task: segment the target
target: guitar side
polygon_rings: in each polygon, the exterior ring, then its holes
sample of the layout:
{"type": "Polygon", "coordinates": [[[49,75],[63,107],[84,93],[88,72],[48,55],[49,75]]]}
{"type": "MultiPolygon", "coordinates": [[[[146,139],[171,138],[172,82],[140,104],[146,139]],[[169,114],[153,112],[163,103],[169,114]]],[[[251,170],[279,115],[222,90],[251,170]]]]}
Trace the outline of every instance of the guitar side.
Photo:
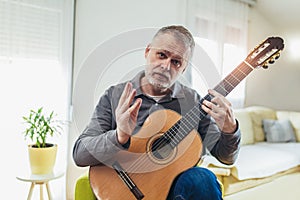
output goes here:
{"type": "MultiPolygon", "coordinates": [[[[120,151],[116,158],[120,164],[125,170],[143,195],[145,200],[162,199],[166,199],[168,193],[173,181],[180,173],[197,164],[201,156],[202,148],[202,142],[200,136],[196,130],[191,131],[177,146],[174,150],[170,152],[167,156],[162,159],[158,159],[152,154],[151,149],[153,142],[162,135],[182,117],[179,114],[170,110],[160,110],[153,113],[148,117],[140,131],[136,135],[132,136],[130,148],[126,151],[120,151]]],[[[107,166],[102,165],[90,167],[89,174],[90,184],[97,199],[106,200],[119,200],[117,199],[131,200],[136,199],[130,190],[118,175],[116,171],[112,168],[107,166]]]]}

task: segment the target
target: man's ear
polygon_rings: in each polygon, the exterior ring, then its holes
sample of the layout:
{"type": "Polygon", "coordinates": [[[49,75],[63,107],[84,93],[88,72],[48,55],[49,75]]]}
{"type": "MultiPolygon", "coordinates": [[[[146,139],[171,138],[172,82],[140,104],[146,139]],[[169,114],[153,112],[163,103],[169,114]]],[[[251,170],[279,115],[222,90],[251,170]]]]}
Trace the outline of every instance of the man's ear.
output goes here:
{"type": "Polygon", "coordinates": [[[148,44],[146,48],[145,47],[145,52],[144,55],[146,59],[150,50],[151,44],[148,44]]]}

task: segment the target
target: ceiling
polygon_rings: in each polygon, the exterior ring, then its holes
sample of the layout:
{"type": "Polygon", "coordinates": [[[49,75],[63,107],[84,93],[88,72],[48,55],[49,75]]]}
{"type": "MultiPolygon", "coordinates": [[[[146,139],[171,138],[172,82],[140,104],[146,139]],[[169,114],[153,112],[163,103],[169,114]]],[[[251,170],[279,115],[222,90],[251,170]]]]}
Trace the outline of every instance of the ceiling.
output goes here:
{"type": "Polygon", "coordinates": [[[256,0],[256,4],[255,5],[259,12],[269,20],[273,22],[275,26],[276,25],[285,28],[296,28],[300,29],[300,1],[298,0],[256,0]]]}

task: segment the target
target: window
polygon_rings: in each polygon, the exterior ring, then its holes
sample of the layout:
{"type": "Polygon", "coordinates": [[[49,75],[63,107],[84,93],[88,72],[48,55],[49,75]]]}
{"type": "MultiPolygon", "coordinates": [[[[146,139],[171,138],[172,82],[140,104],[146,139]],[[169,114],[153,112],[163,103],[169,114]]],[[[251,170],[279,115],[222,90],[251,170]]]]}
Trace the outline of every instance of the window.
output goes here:
{"type": "MultiPolygon", "coordinates": [[[[47,113],[53,110],[57,113],[59,118],[66,121],[68,118],[68,109],[70,92],[70,79],[72,47],[72,20],[73,4],[72,0],[0,0],[0,80],[1,102],[0,107],[1,132],[3,140],[0,151],[3,152],[3,158],[5,164],[1,165],[1,171],[4,172],[4,178],[7,184],[11,189],[5,190],[3,196],[8,196],[12,199],[21,199],[28,194],[29,185],[19,182],[16,178],[16,174],[30,172],[27,151],[27,144],[32,141],[25,141],[22,134],[25,126],[22,122],[22,116],[28,115],[30,109],[35,109],[42,106],[47,113]],[[10,190],[19,191],[13,193],[9,192],[10,190]]],[[[56,170],[65,170],[66,160],[67,127],[66,128],[65,134],[54,141],[59,145],[58,156],[56,162],[56,170]]],[[[54,185],[49,184],[53,191],[55,190],[54,198],[63,199],[65,194],[65,184],[64,179],[62,179],[54,185]]],[[[38,190],[34,192],[33,196],[38,195],[38,190]]]]}
{"type": "MultiPolygon", "coordinates": [[[[239,1],[227,0],[203,0],[195,1],[191,0],[189,7],[192,16],[189,17],[191,23],[196,37],[196,44],[200,45],[205,50],[212,61],[216,69],[216,76],[220,77],[220,81],[224,78],[246,58],[247,42],[247,26],[248,4],[239,1]]],[[[243,107],[245,81],[243,81],[228,95],[228,99],[233,103],[233,108],[243,107]]],[[[193,84],[203,77],[200,77],[196,70],[192,68],[192,80],[193,84]]],[[[201,91],[207,90],[207,85],[199,87],[199,83],[195,88],[201,91]]]]}

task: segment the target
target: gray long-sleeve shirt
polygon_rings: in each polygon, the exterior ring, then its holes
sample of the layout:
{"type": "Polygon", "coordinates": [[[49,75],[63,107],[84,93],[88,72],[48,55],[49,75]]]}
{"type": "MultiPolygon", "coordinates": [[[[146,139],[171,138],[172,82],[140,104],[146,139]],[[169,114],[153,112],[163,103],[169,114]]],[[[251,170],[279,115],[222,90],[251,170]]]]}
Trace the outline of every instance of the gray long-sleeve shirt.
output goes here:
{"type": "MultiPolygon", "coordinates": [[[[116,119],[115,112],[117,105],[126,83],[122,83],[111,87],[105,91],[97,104],[90,122],[83,132],[76,141],[73,150],[73,158],[77,166],[91,166],[105,163],[116,153],[121,150],[126,150],[130,144],[130,140],[124,145],[118,144],[116,133],[116,119]]],[[[195,106],[199,105],[200,95],[195,91],[177,82],[172,87],[172,92],[161,99],[157,102],[152,98],[142,93],[140,86],[140,80],[144,75],[143,71],[136,76],[136,77],[131,80],[133,87],[137,89],[137,92],[135,98],[142,98],[142,103],[138,115],[137,125],[134,132],[135,134],[139,131],[147,117],[156,110],[165,109],[170,109],[175,111],[181,115],[184,115],[188,112],[195,106]]],[[[221,133],[215,122],[211,117],[207,115],[201,120],[195,128],[200,135],[203,143],[203,150],[207,150],[221,162],[227,164],[233,164],[237,158],[241,136],[239,128],[232,134],[221,133]]]]}

